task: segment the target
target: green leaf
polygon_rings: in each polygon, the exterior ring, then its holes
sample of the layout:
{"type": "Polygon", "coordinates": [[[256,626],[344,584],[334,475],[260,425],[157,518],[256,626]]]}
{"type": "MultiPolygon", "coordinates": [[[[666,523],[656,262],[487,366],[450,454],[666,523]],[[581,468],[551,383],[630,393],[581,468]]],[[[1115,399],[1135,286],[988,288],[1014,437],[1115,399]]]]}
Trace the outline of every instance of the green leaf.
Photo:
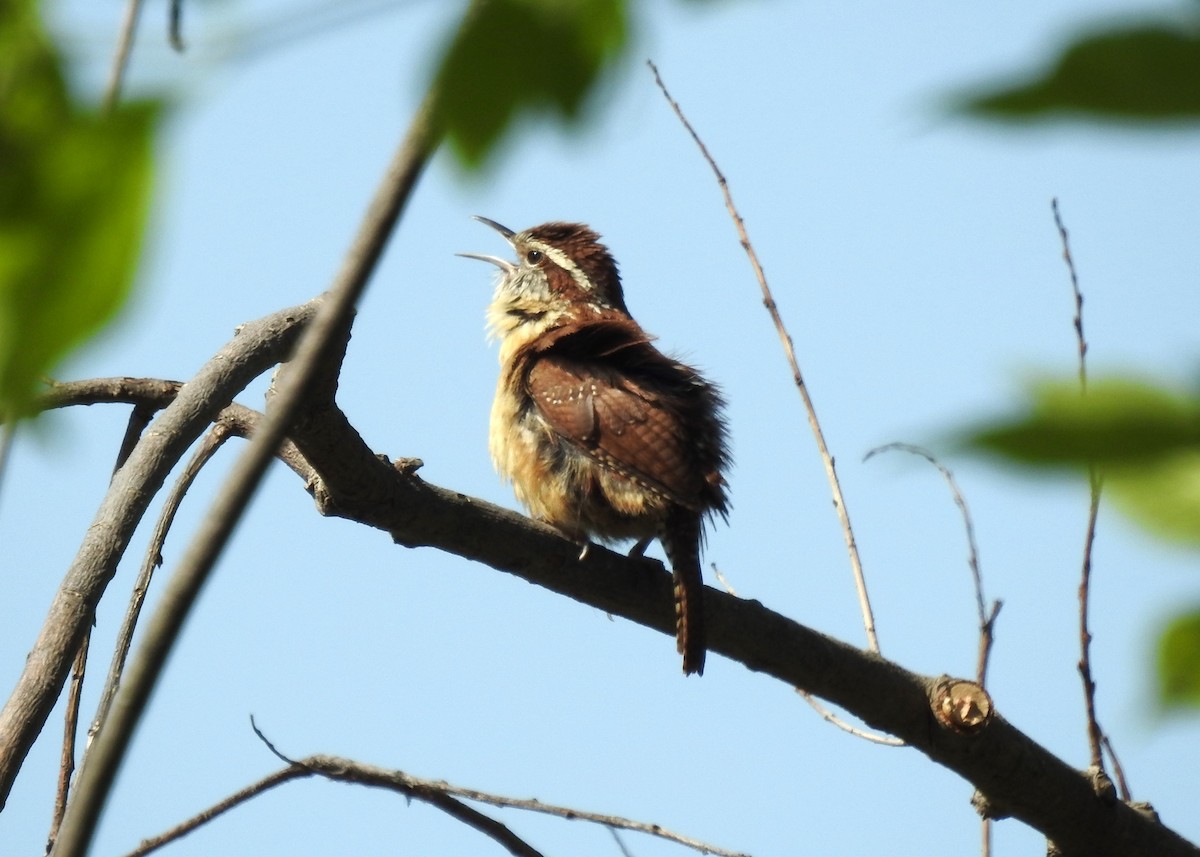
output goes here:
{"type": "Polygon", "coordinates": [[[1031,405],[1027,413],[974,429],[967,438],[968,447],[1023,463],[1052,467],[1099,465],[1116,466],[1144,464],[1178,452],[1200,450],[1200,400],[1130,379],[1114,378],[1091,381],[1084,396],[1077,381],[1043,381],[1030,390],[1031,405]]]}
{"type": "Polygon", "coordinates": [[[41,27],[32,3],[8,4],[0,15],[0,162],[6,165],[0,173],[0,414],[25,415],[39,382],[68,353],[100,329],[124,303],[133,280],[146,219],[152,176],[152,141],[158,110],[154,103],[130,104],[104,115],[74,101],[66,88],[60,59],[41,27]]]}
{"type": "Polygon", "coordinates": [[[1200,610],[1175,617],[1168,625],[1158,641],[1157,659],[1158,701],[1166,708],[1200,708],[1200,610]]]}
{"type": "Polygon", "coordinates": [[[1163,456],[1135,467],[1117,468],[1106,471],[1105,490],[1122,512],[1154,534],[1200,547],[1200,450],[1190,450],[1163,456]]]}
{"type": "Polygon", "coordinates": [[[1011,82],[957,99],[956,109],[988,119],[1025,121],[1066,116],[1123,122],[1200,121],[1200,28],[1143,24],[1085,35],[1064,48],[1052,68],[1020,83],[1011,82]]]}
{"type": "Polygon", "coordinates": [[[966,438],[968,448],[1053,473],[1069,470],[1088,475],[1092,467],[1103,478],[1105,493],[1125,515],[1157,535],[1200,546],[1200,400],[1129,379],[1108,379],[1090,382],[1085,396],[1076,381],[1044,382],[1031,390],[1031,405],[1026,413],[974,429],[966,438]]]}
{"type": "Polygon", "coordinates": [[[522,115],[548,114],[566,122],[578,121],[585,103],[604,71],[612,66],[626,44],[627,26],[625,0],[486,0],[469,13],[445,53],[436,75],[437,119],[460,163],[471,169],[478,169],[522,115]]]}

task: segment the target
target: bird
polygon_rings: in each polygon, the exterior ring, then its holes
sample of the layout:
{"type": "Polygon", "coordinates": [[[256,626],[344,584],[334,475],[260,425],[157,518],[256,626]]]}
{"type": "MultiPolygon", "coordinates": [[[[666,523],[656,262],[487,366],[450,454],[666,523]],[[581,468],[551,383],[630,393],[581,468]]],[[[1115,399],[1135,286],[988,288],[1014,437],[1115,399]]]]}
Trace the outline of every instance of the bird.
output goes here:
{"type": "Polygon", "coordinates": [[[494,264],[500,272],[486,317],[490,338],[499,341],[500,370],[489,422],[489,450],[495,467],[533,517],[551,525],[586,547],[591,538],[607,544],[634,539],[631,555],[640,555],[655,537],[662,543],[673,573],[677,647],[685,674],[703,674],[707,649],[704,624],[701,555],[707,525],[715,515],[728,518],[727,472],[732,462],[722,392],[694,368],[660,351],[628,310],[616,262],[596,231],[581,223],[553,221],[518,232],[482,216],[474,218],[499,232],[515,252],[515,261],[485,254],[457,254],[494,264]]]}

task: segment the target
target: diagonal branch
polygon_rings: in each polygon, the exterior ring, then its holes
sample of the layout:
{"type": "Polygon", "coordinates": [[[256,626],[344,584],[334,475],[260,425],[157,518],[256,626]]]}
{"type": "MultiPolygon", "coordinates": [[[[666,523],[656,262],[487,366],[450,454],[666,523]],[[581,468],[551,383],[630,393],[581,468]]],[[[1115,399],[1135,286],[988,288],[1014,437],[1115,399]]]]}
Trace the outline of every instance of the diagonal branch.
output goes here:
{"type": "MultiPolygon", "coordinates": [[[[1200,851],[1164,826],[1124,804],[1097,795],[1088,779],[997,716],[979,733],[967,736],[942,727],[930,703],[938,682],[805,627],[758,604],[709,588],[705,594],[706,627],[710,628],[710,650],[840,705],[874,728],[898,736],[935,761],[962,775],[988,797],[994,815],[1017,817],[1046,834],[1068,855],[1200,855],[1200,851]]],[[[624,557],[594,545],[585,562],[578,562],[578,547],[550,528],[483,501],[429,484],[401,470],[392,471],[392,490],[375,493],[374,503],[358,508],[333,504],[328,497],[353,498],[356,489],[340,484],[344,476],[360,473],[357,450],[348,469],[340,473],[329,458],[317,465],[327,492],[321,510],[384,529],[402,546],[432,546],[483,563],[579,601],[667,634],[674,633],[671,578],[657,561],[624,557]]],[[[361,441],[354,435],[346,445],[356,447],[361,441]]]]}
{"type": "Polygon", "coordinates": [[[635,831],[667,840],[716,857],[749,857],[673,832],[655,824],[546,803],[536,799],[524,799],[453,785],[445,781],[417,777],[400,770],[388,769],[341,757],[320,754],[293,761],[279,752],[254,725],[255,731],[271,751],[287,765],[160,835],[144,841],[126,857],[141,857],[188,834],[231,809],[272,788],[290,780],[312,776],[388,789],[439,808],[451,816],[479,830],[503,845],[513,854],[537,857],[538,853],[501,823],[477,811],[462,801],[482,803],[500,808],[517,809],[549,815],[568,820],[593,822],[610,828],[635,831]]]}
{"type": "MultiPolygon", "coordinates": [[[[704,599],[711,651],[839,705],[875,729],[898,736],[915,749],[971,782],[985,796],[991,817],[1015,817],[1047,835],[1068,855],[1154,854],[1158,857],[1200,857],[1200,851],[1147,813],[1098,795],[1087,777],[1060,760],[996,714],[982,730],[969,734],[945,728],[934,712],[934,695],[942,681],[905,670],[899,665],[814,631],[757,603],[709,588],[704,599]]],[[[653,559],[625,557],[595,545],[582,563],[576,545],[551,528],[490,503],[422,481],[409,466],[394,467],[370,454],[351,426],[339,441],[336,421],[329,421],[320,448],[319,479],[313,487],[320,511],[378,528],[406,547],[429,546],[488,565],[595,608],[625,618],[669,636],[675,634],[671,576],[653,559]]],[[[114,391],[127,398],[130,390],[114,391]]]]}

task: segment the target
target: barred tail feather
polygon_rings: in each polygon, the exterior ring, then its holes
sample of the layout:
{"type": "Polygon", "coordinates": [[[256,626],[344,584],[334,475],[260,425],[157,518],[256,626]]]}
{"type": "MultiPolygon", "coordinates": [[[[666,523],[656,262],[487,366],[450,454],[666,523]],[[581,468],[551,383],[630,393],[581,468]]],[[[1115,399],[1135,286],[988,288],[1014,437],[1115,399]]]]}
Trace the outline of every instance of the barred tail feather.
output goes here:
{"type": "Polygon", "coordinates": [[[683,656],[683,670],[684,674],[703,674],[706,652],[706,642],[703,613],[703,583],[700,562],[701,518],[693,511],[677,506],[668,515],[662,538],[663,545],[672,566],[676,615],[677,650],[683,656]]]}

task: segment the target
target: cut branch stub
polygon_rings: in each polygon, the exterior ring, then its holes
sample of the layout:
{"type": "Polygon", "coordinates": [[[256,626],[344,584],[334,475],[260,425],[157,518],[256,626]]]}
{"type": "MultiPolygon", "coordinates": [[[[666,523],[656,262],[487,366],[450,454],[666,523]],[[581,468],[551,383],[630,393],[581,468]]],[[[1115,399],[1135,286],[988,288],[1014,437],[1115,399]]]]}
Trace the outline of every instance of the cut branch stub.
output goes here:
{"type": "Polygon", "coordinates": [[[994,708],[990,697],[982,686],[971,680],[943,678],[935,685],[932,701],[932,710],[937,722],[959,734],[974,735],[985,729],[992,719],[994,708]]]}

